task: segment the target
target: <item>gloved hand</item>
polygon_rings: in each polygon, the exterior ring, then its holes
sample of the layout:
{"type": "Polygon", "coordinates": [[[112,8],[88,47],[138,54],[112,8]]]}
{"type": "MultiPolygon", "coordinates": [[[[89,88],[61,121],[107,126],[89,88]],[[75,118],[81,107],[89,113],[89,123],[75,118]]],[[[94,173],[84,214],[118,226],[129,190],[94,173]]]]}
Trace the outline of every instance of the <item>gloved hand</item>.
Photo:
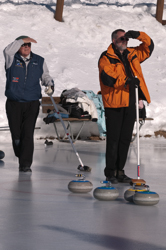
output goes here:
{"type": "Polygon", "coordinates": [[[45,92],[48,96],[52,96],[52,95],[54,92],[54,86],[48,86],[45,88],[45,92]]]}
{"type": "Polygon", "coordinates": [[[126,32],[124,36],[128,38],[138,39],[137,38],[139,37],[140,33],[139,31],[128,30],[130,31],[126,32]]]}
{"type": "Polygon", "coordinates": [[[132,78],[132,83],[136,86],[134,87],[139,87],[140,85],[140,80],[139,79],[135,77],[136,78],[132,78]]]}
{"type": "Polygon", "coordinates": [[[131,77],[133,78],[128,78],[125,84],[125,88],[128,84],[131,85],[129,84],[134,84],[135,87],[139,87],[140,85],[140,80],[136,77],[131,77]]]}

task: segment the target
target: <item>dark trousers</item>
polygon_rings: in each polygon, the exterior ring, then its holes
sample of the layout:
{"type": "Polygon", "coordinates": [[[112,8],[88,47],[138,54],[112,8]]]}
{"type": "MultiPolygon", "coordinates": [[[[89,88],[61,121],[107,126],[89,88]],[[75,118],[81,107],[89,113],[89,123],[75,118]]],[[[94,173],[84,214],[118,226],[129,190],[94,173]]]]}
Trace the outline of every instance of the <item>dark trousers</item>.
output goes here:
{"type": "Polygon", "coordinates": [[[20,102],[14,101],[7,99],[6,104],[6,111],[12,139],[13,147],[15,155],[19,158],[19,164],[21,168],[30,168],[31,164],[32,164],[34,147],[34,140],[33,138],[36,121],[39,113],[39,108],[40,104],[38,100],[37,101],[25,102],[20,102]]]}
{"type": "Polygon", "coordinates": [[[104,172],[106,177],[116,176],[116,174],[124,168],[127,158],[128,151],[132,136],[132,133],[136,116],[136,109],[135,104],[131,105],[132,106],[121,108],[105,108],[106,126],[107,133],[106,142],[106,166],[104,172]]]}

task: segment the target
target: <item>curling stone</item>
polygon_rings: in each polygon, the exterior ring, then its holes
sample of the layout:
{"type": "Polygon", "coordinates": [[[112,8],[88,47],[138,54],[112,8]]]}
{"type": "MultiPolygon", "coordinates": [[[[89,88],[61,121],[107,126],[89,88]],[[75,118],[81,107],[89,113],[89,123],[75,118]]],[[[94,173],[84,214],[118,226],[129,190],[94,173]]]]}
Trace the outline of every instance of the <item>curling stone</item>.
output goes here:
{"type": "Polygon", "coordinates": [[[140,186],[134,185],[133,187],[125,191],[124,196],[124,198],[126,201],[133,202],[133,195],[134,195],[136,191],[145,191],[149,190],[149,186],[145,185],[138,185],[140,186]]]}
{"type": "Polygon", "coordinates": [[[5,157],[5,153],[4,152],[0,150],[0,159],[3,159],[5,157]]]}
{"type": "Polygon", "coordinates": [[[154,205],[158,203],[159,201],[159,196],[156,192],[148,191],[140,191],[136,192],[133,196],[133,202],[137,205],[154,205]]]}
{"type": "Polygon", "coordinates": [[[93,194],[94,198],[99,199],[97,200],[108,201],[115,200],[119,195],[119,191],[115,188],[111,186],[111,182],[107,181],[103,181],[100,183],[105,184],[107,185],[105,186],[98,187],[94,190],[93,194]]]}
{"type": "Polygon", "coordinates": [[[85,176],[80,174],[74,176],[78,177],[82,177],[81,178],[77,180],[73,180],[68,184],[68,188],[71,192],[76,193],[86,193],[90,192],[93,188],[93,186],[91,182],[87,180],[85,180],[85,176]]]}

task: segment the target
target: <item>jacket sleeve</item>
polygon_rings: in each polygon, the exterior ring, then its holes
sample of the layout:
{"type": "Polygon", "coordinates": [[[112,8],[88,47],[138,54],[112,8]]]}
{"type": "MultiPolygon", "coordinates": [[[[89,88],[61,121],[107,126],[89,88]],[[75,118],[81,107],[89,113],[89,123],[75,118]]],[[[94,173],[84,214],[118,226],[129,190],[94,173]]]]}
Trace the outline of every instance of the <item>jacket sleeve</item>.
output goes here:
{"type": "Polygon", "coordinates": [[[54,86],[54,82],[51,76],[49,75],[49,71],[45,61],[44,59],[43,68],[43,73],[41,79],[42,82],[41,83],[42,85],[47,86],[54,86]]]}
{"type": "Polygon", "coordinates": [[[15,53],[19,50],[22,44],[24,44],[24,42],[21,38],[20,40],[16,40],[10,44],[5,48],[3,52],[5,59],[5,67],[6,69],[10,68],[10,67],[12,64],[14,57],[15,53]]]}
{"type": "MultiPolygon", "coordinates": [[[[126,75],[123,73],[124,71],[119,72],[116,70],[116,66],[114,64],[112,65],[106,56],[103,56],[99,61],[99,65],[100,79],[103,84],[108,87],[112,87],[116,88],[124,86],[127,79],[126,75]]],[[[119,62],[122,66],[123,68],[123,65],[119,62]]]]}
{"type": "Polygon", "coordinates": [[[142,42],[138,47],[135,47],[135,49],[137,52],[137,56],[140,63],[141,63],[151,56],[152,53],[154,48],[154,44],[152,39],[145,33],[144,32],[140,32],[140,34],[137,39],[142,42]]]}

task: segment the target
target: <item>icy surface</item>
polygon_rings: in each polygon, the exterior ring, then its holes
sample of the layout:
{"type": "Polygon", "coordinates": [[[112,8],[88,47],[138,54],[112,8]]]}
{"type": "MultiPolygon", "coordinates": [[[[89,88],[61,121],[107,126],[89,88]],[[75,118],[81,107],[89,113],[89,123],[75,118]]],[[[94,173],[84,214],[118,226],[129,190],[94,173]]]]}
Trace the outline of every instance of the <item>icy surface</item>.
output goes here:
{"type": "MultiPolygon", "coordinates": [[[[140,139],[141,170],[140,171],[141,178],[145,180],[150,187],[150,190],[158,193],[160,197],[159,203],[154,206],[141,206],[135,205],[124,200],[124,192],[131,187],[127,184],[117,184],[113,186],[118,189],[120,194],[117,200],[108,202],[95,200],[93,196],[93,190],[97,187],[103,186],[100,181],[104,180],[105,152],[105,141],[100,141],[99,143],[91,142],[77,142],[75,146],[84,164],[89,166],[93,169],[91,173],[86,173],[86,180],[90,180],[93,185],[93,189],[90,193],[82,194],[76,194],[69,192],[68,187],[69,182],[76,179],[75,174],[78,173],[77,168],[79,164],[78,160],[71,147],[68,143],[64,143],[54,142],[53,146],[45,147],[41,140],[35,143],[35,148],[34,161],[32,167],[32,175],[18,174],[18,163],[14,155],[10,143],[4,143],[3,146],[6,156],[0,163],[0,195],[1,199],[0,206],[1,215],[0,232],[1,240],[0,245],[0,249],[5,250],[39,249],[42,250],[82,250],[86,249],[97,250],[120,250],[124,249],[131,250],[135,249],[158,250],[164,250],[166,245],[165,231],[166,231],[165,215],[166,207],[165,180],[166,172],[165,163],[166,139],[140,139]]],[[[130,148],[128,158],[126,165],[126,174],[137,179],[136,146],[135,141],[130,148]]]]}

